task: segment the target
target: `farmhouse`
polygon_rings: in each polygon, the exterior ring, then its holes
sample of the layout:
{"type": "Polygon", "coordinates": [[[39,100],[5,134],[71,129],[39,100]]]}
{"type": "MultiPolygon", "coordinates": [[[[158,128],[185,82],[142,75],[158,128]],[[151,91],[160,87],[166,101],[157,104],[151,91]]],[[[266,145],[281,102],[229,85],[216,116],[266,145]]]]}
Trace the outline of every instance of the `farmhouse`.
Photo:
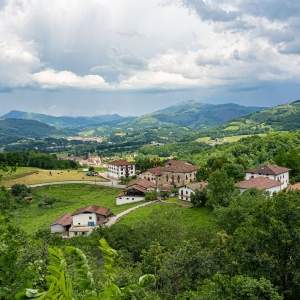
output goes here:
{"type": "Polygon", "coordinates": [[[168,184],[177,187],[183,186],[187,184],[195,181],[196,177],[197,167],[185,161],[179,160],[170,160],[162,167],[158,167],[150,169],[139,175],[140,178],[150,181],[154,183],[159,186],[162,186],[168,184]]]}
{"type": "Polygon", "coordinates": [[[51,225],[51,233],[61,233],[63,237],[72,237],[80,235],[86,235],[91,234],[92,230],[106,223],[112,215],[111,209],[99,207],[95,205],[92,205],[87,207],[81,208],[76,211],[72,214],[66,214],[61,217],[57,220],[51,225]]]}
{"type": "Polygon", "coordinates": [[[155,191],[157,186],[153,183],[149,181],[141,179],[139,179],[130,183],[125,189],[116,199],[116,204],[119,205],[138,202],[145,200],[145,194],[148,192],[155,191]]]}
{"type": "Polygon", "coordinates": [[[260,177],[265,177],[273,180],[278,181],[281,183],[281,189],[287,188],[289,184],[289,169],[281,166],[266,164],[268,165],[263,165],[257,168],[246,170],[246,180],[253,178],[260,177]]]}
{"type": "Polygon", "coordinates": [[[201,182],[199,182],[189,183],[184,186],[179,188],[178,194],[178,198],[181,200],[187,201],[191,201],[191,197],[197,190],[200,191],[204,190],[206,188],[207,184],[207,182],[203,181],[201,182]]]}
{"type": "Polygon", "coordinates": [[[269,192],[271,196],[274,192],[278,192],[282,190],[283,186],[281,182],[277,180],[270,179],[269,177],[259,176],[260,177],[250,178],[250,179],[238,182],[235,186],[241,191],[239,192],[243,192],[249,189],[255,189],[268,192],[269,192]]]}
{"type": "Polygon", "coordinates": [[[108,166],[108,171],[107,176],[110,178],[115,179],[119,179],[123,177],[130,177],[135,175],[135,164],[127,161],[125,160],[116,160],[109,163],[108,162],[107,168],[108,166]]]}

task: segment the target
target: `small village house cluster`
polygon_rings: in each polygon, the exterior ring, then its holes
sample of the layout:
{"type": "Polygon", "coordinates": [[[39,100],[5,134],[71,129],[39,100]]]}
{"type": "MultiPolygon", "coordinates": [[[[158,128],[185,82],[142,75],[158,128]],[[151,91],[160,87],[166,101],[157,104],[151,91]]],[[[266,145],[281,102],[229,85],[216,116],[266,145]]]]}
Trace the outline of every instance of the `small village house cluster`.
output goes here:
{"type": "Polygon", "coordinates": [[[54,222],[51,226],[51,233],[58,233],[62,235],[63,238],[72,237],[82,235],[88,235],[96,228],[103,225],[108,222],[108,221],[113,215],[110,209],[96,206],[95,204],[90,206],[81,208],[77,210],[71,214],[68,213],[62,216],[54,222]]]}

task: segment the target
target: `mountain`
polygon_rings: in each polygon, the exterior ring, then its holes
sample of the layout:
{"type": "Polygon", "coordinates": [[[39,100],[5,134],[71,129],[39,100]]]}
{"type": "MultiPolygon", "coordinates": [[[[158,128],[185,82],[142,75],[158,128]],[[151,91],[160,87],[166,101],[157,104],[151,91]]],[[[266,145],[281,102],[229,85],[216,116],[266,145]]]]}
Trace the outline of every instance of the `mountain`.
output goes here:
{"type": "Polygon", "coordinates": [[[235,119],[227,123],[220,126],[207,131],[206,134],[219,136],[232,135],[251,134],[258,133],[262,133],[274,130],[280,131],[293,130],[300,129],[300,100],[298,100],[293,102],[281,105],[276,106],[271,108],[266,108],[243,117],[235,119]]]}
{"type": "Polygon", "coordinates": [[[227,122],[233,119],[235,119],[263,109],[262,107],[249,107],[231,103],[214,105],[215,104],[207,104],[194,101],[190,101],[172,106],[138,118],[132,121],[134,125],[139,124],[143,125],[148,124],[174,124],[183,127],[189,127],[194,129],[199,128],[204,128],[216,126],[227,122]]]}
{"type": "Polygon", "coordinates": [[[10,112],[2,116],[2,119],[9,119],[13,118],[16,119],[35,120],[59,128],[73,128],[71,129],[80,128],[84,128],[94,126],[108,125],[113,123],[117,123],[125,120],[129,120],[132,118],[123,117],[117,114],[105,115],[90,117],[85,117],[81,116],[77,117],[65,116],[54,116],[43,114],[34,113],[19,111],[10,111],[10,112]]]}
{"type": "Polygon", "coordinates": [[[60,131],[53,127],[35,120],[8,119],[0,120],[0,144],[6,144],[14,142],[26,138],[42,138],[60,134],[60,131]]]}

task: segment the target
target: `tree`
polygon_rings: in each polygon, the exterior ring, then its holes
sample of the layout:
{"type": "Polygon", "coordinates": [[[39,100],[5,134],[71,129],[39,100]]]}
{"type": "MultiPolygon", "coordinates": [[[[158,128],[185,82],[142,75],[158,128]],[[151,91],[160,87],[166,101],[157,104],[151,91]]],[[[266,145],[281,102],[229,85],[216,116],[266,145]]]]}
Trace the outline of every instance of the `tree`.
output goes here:
{"type": "Polygon", "coordinates": [[[202,190],[197,190],[193,193],[191,195],[191,203],[192,203],[194,207],[202,207],[206,206],[207,200],[208,200],[207,193],[206,189],[202,190]]]}
{"type": "Polygon", "coordinates": [[[199,292],[193,293],[189,299],[194,300],[216,300],[220,299],[225,300],[262,300],[260,299],[269,300],[282,300],[283,298],[272,285],[270,281],[269,281],[264,278],[257,279],[241,275],[231,277],[227,275],[217,274],[210,280],[206,280],[205,283],[199,292]]]}
{"type": "Polygon", "coordinates": [[[157,200],[157,196],[158,196],[156,191],[150,191],[152,192],[147,192],[145,195],[145,200],[148,201],[152,201],[157,200]]]}
{"type": "Polygon", "coordinates": [[[25,184],[16,184],[11,187],[11,194],[16,197],[21,198],[23,198],[27,196],[31,193],[31,188],[26,186],[25,184]]]}
{"type": "Polygon", "coordinates": [[[207,205],[210,207],[228,206],[231,200],[235,190],[234,183],[233,179],[229,177],[227,173],[223,170],[218,170],[213,173],[209,177],[207,189],[208,197],[207,205]]]}

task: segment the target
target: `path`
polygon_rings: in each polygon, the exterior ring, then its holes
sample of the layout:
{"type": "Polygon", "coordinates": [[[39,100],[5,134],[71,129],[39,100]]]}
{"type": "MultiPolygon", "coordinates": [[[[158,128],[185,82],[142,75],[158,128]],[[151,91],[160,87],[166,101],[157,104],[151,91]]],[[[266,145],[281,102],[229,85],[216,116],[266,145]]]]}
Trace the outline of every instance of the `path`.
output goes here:
{"type": "Polygon", "coordinates": [[[120,220],[121,218],[135,210],[139,208],[147,206],[158,202],[158,200],[154,201],[152,201],[144,203],[141,204],[128,209],[110,218],[110,219],[105,225],[106,227],[110,227],[120,220]]]}
{"type": "Polygon", "coordinates": [[[109,181],[111,182],[97,181],[84,181],[80,180],[74,181],[65,181],[51,182],[36,184],[27,185],[32,188],[47,186],[54,185],[77,184],[83,184],[98,185],[108,187],[116,188],[121,189],[123,189],[127,186],[116,183],[118,182],[109,181]]]}

